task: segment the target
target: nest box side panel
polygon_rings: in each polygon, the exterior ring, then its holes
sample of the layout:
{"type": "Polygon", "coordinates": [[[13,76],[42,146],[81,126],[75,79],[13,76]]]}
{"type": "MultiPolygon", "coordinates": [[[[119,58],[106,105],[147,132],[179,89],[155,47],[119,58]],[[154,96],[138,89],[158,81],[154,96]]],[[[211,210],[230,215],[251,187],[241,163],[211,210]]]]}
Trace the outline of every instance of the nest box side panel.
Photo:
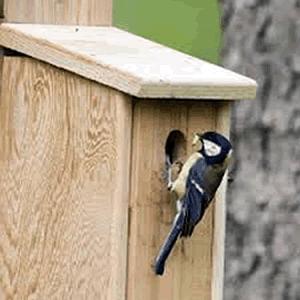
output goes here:
{"type": "MultiPolygon", "coordinates": [[[[175,212],[175,199],[171,199],[164,180],[165,144],[169,133],[173,130],[180,130],[185,136],[187,140],[187,154],[191,153],[191,145],[194,132],[209,130],[222,129],[219,124],[220,103],[205,101],[181,101],[141,100],[136,103],[134,108],[131,183],[130,210],[130,223],[128,271],[128,288],[127,292],[129,300],[149,299],[163,300],[167,299],[180,300],[212,299],[212,287],[217,285],[213,277],[220,267],[215,271],[213,266],[220,258],[214,258],[214,249],[216,241],[220,236],[215,235],[215,218],[226,218],[222,211],[216,210],[215,203],[211,205],[201,223],[197,227],[191,239],[179,240],[167,263],[165,273],[162,277],[156,277],[153,272],[151,266],[158,251],[171,226],[175,212]]],[[[224,194],[219,192],[217,203],[224,201],[224,194]]],[[[218,253],[223,261],[222,246],[218,253]]],[[[217,221],[223,224],[224,220],[217,221]]]]}
{"type": "MultiPolygon", "coordinates": [[[[228,178],[226,173],[222,182],[217,192],[215,197],[214,214],[214,225],[212,261],[213,261],[212,280],[212,300],[223,300],[224,272],[225,241],[226,221],[226,194],[228,178]]],[[[228,137],[230,136],[230,126],[231,108],[231,104],[227,101],[221,101],[216,105],[217,109],[216,130],[221,133],[228,137]]]]}
{"type": "Polygon", "coordinates": [[[11,299],[100,299],[122,300],[125,298],[127,244],[127,215],[129,192],[129,185],[132,103],[130,97],[114,90],[38,61],[28,58],[5,57],[3,61],[3,70],[0,107],[0,245],[0,298],[11,299]]]}

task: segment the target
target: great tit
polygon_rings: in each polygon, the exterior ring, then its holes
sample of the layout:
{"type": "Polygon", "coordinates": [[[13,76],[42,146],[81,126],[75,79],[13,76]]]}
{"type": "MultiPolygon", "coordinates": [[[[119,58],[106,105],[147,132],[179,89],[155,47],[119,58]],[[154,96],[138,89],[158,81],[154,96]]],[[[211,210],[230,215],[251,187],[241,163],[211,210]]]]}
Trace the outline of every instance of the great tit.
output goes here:
{"type": "Polygon", "coordinates": [[[174,219],[172,227],[159,252],[155,260],[154,271],[156,275],[163,275],[166,261],[178,237],[191,237],[195,227],[202,218],[207,208],[211,202],[221,182],[229,163],[232,152],[232,146],[229,140],[221,134],[210,131],[203,134],[196,133],[193,143],[197,150],[187,160],[183,165],[177,179],[171,183],[170,190],[176,194],[177,198],[177,213],[174,219]]]}

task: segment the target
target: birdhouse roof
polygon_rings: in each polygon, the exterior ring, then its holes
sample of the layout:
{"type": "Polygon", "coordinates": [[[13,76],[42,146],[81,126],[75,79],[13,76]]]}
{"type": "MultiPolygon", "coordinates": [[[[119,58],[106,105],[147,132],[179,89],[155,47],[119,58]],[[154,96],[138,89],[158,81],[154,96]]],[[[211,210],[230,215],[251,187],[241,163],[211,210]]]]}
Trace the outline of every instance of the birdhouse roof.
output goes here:
{"type": "Polygon", "coordinates": [[[54,25],[22,24],[4,24],[0,25],[0,45],[9,48],[75,73],[87,78],[109,86],[134,96],[146,98],[223,99],[250,99],[255,97],[257,84],[254,80],[220,67],[135,35],[113,27],[62,26],[54,25]]]}

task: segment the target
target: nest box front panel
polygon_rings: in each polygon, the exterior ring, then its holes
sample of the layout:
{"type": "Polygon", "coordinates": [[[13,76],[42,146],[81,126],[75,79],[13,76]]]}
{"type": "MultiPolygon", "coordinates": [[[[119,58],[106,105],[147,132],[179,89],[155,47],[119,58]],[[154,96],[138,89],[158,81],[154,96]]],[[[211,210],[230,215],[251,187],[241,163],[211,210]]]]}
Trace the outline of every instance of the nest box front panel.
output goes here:
{"type": "MultiPolygon", "coordinates": [[[[185,155],[191,153],[193,133],[210,130],[217,130],[227,134],[229,121],[228,117],[229,107],[227,103],[215,101],[179,101],[157,100],[138,100],[134,107],[131,182],[128,276],[128,299],[133,300],[171,299],[176,300],[183,299],[188,300],[199,299],[208,300],[212,299],[212,286],[216,284],[214,280],[214,274],[220,266],[214,256],[218,251],[221,256],[221,265],[223,257],[222,250],[215,245],[216,233],[215,224],[225,220],[215,220],[216,213],[219,209],[218,218],[224,219],[223,207],[216,207],[215,203],[209,208],[203,220],[190,239],[180,240],[177,244],[167,263],[166,271],[163,277],[158,277],[154,275],[151,265],[163,241],[169,230],[175,215],[175,199],[172,199],[167,190],[164,171],[166,155],[165,151],[166,141],[171,131],[178,130],[185,136],[186,144],[185,155]]],[[[219,194],[216,198],[225,198],[219,194]]]]}

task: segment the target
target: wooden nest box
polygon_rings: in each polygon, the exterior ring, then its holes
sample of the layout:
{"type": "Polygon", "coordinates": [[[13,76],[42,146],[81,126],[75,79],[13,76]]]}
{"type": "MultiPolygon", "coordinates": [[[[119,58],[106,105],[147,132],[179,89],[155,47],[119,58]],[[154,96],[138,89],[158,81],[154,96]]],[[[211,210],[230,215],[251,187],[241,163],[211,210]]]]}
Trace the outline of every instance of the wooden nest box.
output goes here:
{"type": "Polygon", "coordinates": [[[166,153],[166,141],[172,131],[180,132],[184,139],[177,139],[186,154],[190,153],[192,133],[214,129],[228,136],[230,121],[230,106],[232,100],[255,97],[256,83],[248,78],[112,27],[98,27],[10,24],[0,25],[0,46],[13,50],[2,58],[0,117],[0,210],[1,214],[0,257],[0,299],[27,299],[33,295],[38,299],[176,300],[211,299],[218,300],[222,298],[225,219],[225,179],[204,219],[197,227],[192,238],[178,242],[168,262],[164,277],[156,277],[151,268],[153,260],[170,227],[175,212],[163,178],[166,153]]]}

